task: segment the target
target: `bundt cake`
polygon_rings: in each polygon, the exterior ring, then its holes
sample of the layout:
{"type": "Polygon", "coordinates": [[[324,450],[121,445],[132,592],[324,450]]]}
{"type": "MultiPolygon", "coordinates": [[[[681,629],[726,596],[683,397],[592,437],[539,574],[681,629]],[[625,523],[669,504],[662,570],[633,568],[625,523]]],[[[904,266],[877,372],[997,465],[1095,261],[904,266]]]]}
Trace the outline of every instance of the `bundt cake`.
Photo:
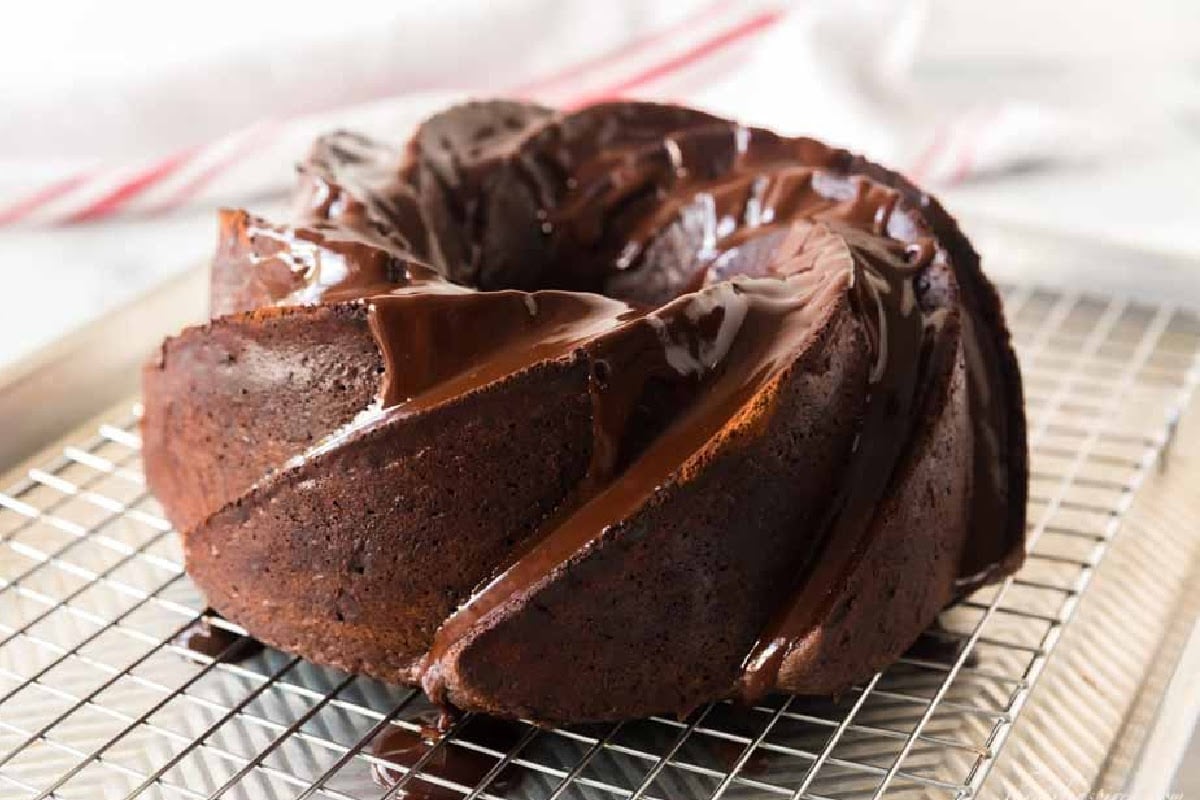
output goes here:
{"type": "Polygon", "coordinates": [[[616,101],[564,113],[526,103],[496,101],[457,106],[425,122],[402,152],[344,131],[320,139],[303,165],[291,222],[278,225],[242,211],[223,211],[212,275],[212,321],[168,339],[145,371],[143,434],[147,480],[184,539],[188,571],[214,608],[272,646],[391,682],[420,683],[436,701],[464,709],[564,723],[684,712],[711,699],[769,692],[837,693],[897,658],[949,602],[1017,568],[1023,557],[1027,462],[1021,383],[997,297],[967,239],[938,203],[898,174],[810,139],[786,138],[684,107],[616,101]]]}

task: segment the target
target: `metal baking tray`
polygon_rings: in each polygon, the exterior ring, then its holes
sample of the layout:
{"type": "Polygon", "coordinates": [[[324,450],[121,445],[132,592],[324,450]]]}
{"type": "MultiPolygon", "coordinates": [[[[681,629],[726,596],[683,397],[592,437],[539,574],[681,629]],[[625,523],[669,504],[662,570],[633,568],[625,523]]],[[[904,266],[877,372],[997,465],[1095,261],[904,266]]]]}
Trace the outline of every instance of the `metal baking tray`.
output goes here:
{"type": "Polygon", "coordinates": [[[501,746],[469,715],[407,770],[374,756],[371,741],[390,728],[415,729],[427,703],[418,692],[315,666],[271,649],[238,664],[198,657],[173,644],[174,635],[204,615],[204,602],[182,571],[178,539],[143,486],[137,433],[136,366],[165,334],[204,315],[204,275],[198,270],[0,375],[0,565],[0,798],[398,798],[410,796],[560,798],[855,798],[1080,797],[1099,790],[1162,797],[1200,707],[1193,676],[1200,671],[1200,641],[1193,628],[1200,602],[1200,458],[1200,412],[1193,397],[1200,371],[1200,266],[1179,259],[983,223],[968,225],[1001,285],[1026,379],[1032,460],[1028,563],[1018,575],[944,613],[935,647],[922,648],[837,699],[775,696],[748,710],[717,702],[684,719],[654,718],[620,724],[547,729],[520,723],[501,746]],[[470,780],[438,768],[449,754],[473,763],[470,780]]]}

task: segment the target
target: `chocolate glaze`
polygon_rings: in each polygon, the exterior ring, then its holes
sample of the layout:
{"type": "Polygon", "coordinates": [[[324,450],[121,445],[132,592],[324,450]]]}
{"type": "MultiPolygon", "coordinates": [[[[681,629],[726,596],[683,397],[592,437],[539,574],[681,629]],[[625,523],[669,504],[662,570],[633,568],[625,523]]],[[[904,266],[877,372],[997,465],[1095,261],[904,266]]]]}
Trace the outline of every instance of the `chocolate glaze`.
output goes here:
{"type": "MultiPolygon", "coordinates": [[[[436,406],[547,360],[583,358],[591,365],[592,461],[583,482],[525,545],[441,625],[421,666],[423,685],[433,698],[442,698],[441,660],[488,616],[528,591],[645,502],[802,348],[814,324],[837,297],[846,296],[869,340],[872,362],[866,414],[811,551],[795,567],[795,587],[748,656],[734,691],[749,700],[773,688],[784,656],[826,615],[840,585],[868,544],[877,508],[904,459],[932,375],[952,356],[939,333],[956,311],[947,275],[952,255],[929,228],[924,214],[945,214],[897,177],[808,139],[787,139],[687,109],[634,103],[601,105],[564,115],[516,102],[460,106],[424,124],[404,157],[346,134],[321,141],[309,161],[294,226],[271,226],[241,212],[226,212],[213,285],[225,311],[265,304],[364,302],[386,366],[378,413],[361,422],[364,429],[436,406]]],[[[960,319],[974,429],[974,526],[960,572],[964,591],[1019,563],[1024,511],[1010,494],[1015,430],[997,397],[1013,379],[996,342],[980,341],[971,319],[960,319]]],[[[967,275],[962,300],[976,305],[981,280],[967,275]]]]}
{"type": "Polygon", "coordinates": [[[225,663],[233,663],[246,660],[256,655],[264,649],[264,644],[250,637],[238,634],[221,627],[212,625],[209,619],[220,616],[210,609],[179,633],[172,641],[177,645],[204,656],[225,663]]]}
{"type": "Polygon", "coordinates": [[[388,292],[400,287],[426,283],[437,275],[430,268],[411,258],[408,252],[395,243],[368,229],[357,229],[333,222],[312,221],[296,226],[275,225],[241,211],[225,211],[221,223],[229,228],[218,258],[228,258],[243,272],[256,277],[261,291],[269,297],[271,303],[281,305],[304,305],[358,298],[388,292]],[[241,265],[249,261],[250,271],[241,265]]]}
{"type": "Polygon", "coordinates": [[[642,315],[626,303],[600,296],[552,291],[533,292],[504,291],[488,293],[403,294],[371,298],[370,323],[388,366],[381,398],[384,408],[403,407],[402,413],[415,413],[544,360],[563,357],[578,346],[642,315]]]}
{"type": "MultiPolygon", "coordinates": [[[[417,731],[390,725],[371,742],[371,754],[395,767],[377,763],[372,766],[372,777],[379,786],[390,789],[423,759],[427,758],[419,767],[420,774],[409,779],[395,797],[416,800],[456,800],[463,795],[455,790],[424,779],[424,776],[434,776],[472,789],[498,764],[498,759],[485,753],[449,742],[437,746],[446,732],[445,720],[435,711],[411,720],[419,725],[417,731]]],[[[505,754],[520,740],[524,728],[519,724],[477,715],[471,719],[461,738],[505,754]]],[[[511,764],[500,771],[484,788],[491,793],[504,793],[516,787],[520,779],[520,769],[511,764]]]]}
{"type": "Polygon", "coordinates": [[[402,154],[381,143],[355,133],[341,131],[321,137],[300,167],[301,183],[292,208],[296,220],[328,223],[359,231],[371,231],[392,244],[398,250],[428,256],[428,237],[420,221],[417,197],[402,179],[402,154]]]}

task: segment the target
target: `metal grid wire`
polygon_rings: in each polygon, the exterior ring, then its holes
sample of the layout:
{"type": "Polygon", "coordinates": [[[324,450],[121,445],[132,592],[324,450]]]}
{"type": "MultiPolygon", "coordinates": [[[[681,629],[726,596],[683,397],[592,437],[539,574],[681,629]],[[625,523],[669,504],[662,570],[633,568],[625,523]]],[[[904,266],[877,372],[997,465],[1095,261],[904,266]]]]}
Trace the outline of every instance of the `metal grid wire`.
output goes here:
{"type": "Polygon", "coordinates": [[[836,700],[773,696],[751,710],[716,702],[683,720],[653,718],[612,725],[544,729],[521,723],[511,747],[499,751],[476,719],[466,715],[423,759],[387,788],[373,782],[371,740],[391,725],[414,730],[428,705],[418,692],[323,668],[270,649],[240,664],[205,658],[173,645],[172,638],[203,615],[204,602],[182,571],[179,542],[143,485],[135,412],[101,426],[94,437],[62,447],[0,497],[0,798],[402,798],[418,782],[442,788],[448,797],[606,798],[881,797],[965,798],[977,793],[1143,480],[1163,455],[1195,384],[1200,360],[1200,319],[1196,312],[1111,298],[1020,288],[1004,293],[1026,380],[1032,461],[1028,563],[1017,576],[980,592],[942,617],[943,634],[957,643],[909,656],[836,700]],[[486,765],[476,785],[464,786],[427,771],[445,747],[469,750],[486,765]]]}

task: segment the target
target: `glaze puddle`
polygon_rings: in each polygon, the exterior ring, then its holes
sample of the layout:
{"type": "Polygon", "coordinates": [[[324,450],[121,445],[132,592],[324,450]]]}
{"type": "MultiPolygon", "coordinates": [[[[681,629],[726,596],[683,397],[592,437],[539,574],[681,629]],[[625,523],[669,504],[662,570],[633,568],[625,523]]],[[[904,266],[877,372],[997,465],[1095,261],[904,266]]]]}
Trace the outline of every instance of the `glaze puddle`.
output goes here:
{"type": "MultiPolygon", "coordinates": [[[[372,768],[372,777],[376,784],[384,788],[391,788],[424,757],[432,751],[432,755],[421,765],[419,774],[412,777],[394,796],[411,800],[458,800],[464,793],[424,779],[431,776],[458,784],[469,789],[474,788],[499,762],[499,757],[469,748],[461,743],[470,742],[502,754],[509,752],[520,740],[524,727],[519,723],[476,715],[471,719],[461,733],[451,740],[440,744],[447,723],[435,709],[417,715],[408,721],[419,726],[418,731],[391,725],[375,737],[370,746],[371,755],[387,763],[375,763],[372,768]]],[[[489,793],[503,794],[519,785],[521,772],[517,766],[509,764],[496,775],[485,788],[489,793]]]]}
{"type": "Polygon", "coordinates": [[[216,612],[208,610],[171,640],[173,644],[222,663],[235,663],[244,661],[262,652],[265,647],[261,642],[248,636],[241,635],[212,624],[210,618],[220,618],[216,612]]]}

